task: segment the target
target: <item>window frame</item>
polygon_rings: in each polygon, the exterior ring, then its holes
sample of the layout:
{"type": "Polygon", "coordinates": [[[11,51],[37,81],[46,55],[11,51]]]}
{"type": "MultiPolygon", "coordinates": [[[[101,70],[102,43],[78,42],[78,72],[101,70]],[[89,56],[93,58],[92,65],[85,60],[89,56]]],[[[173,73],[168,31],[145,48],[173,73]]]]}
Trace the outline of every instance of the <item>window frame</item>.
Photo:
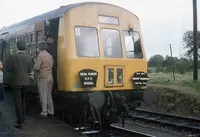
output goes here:
{"type": "Polygon", "coordinates": [[[108,25],[112,25],[119,26],[120,24],[120,22],[119,17],[115,16],[102,15],[98,15],[98,23],[101,24],[108,25]],[[108,23],[104,22],[103,23],[100,19],[100,16],[101,17],[113,18],[117,19],[117,23],[113,23],[107,22],[108,23]]]}
{"type": "Polygon", "coordinates": [[[25,35],[25,39],[26,45],[29,45],[30,43],[30,36],[27,32],[25,35]]]}
{"type": "Polygon", "coordinates": [[[120,59],[124,58],[123,50],[121,36],[121,31],[119,29],[113,28],[109,28],[105,27],[107,28],[101,28],[101,33],[102,47],[103,53],[103,57],[109,59],[120,59]],[[121,57],[106,57],[104,53],[104,48],[105,50],[103,39],[102,31],[103,29],[112,30],[117,30],[119,33],[119,37],[121,49],[121,57]]]}
{"type": "Polygon", "coordinates": [[[38,31],[36,36],[35,36],[38,41],[38,43],[44,41],[44,32],[45,31],[41,30],[39,31],[38,31]],[[41,35],[38,35],[39,34],[41,35]],[[40,36],[42,37],[39,37],[40,36]],[[40,38],[40,39],[39,40],[39,38],[40,38]]]}
{"type": "Polygon", "coordinates": [[[36,43],[36,33],[35,32],[29,33],[29,44],[35,44],[36,43]],[[31,38],[32,38],[32,41],[31,41],[31,38]],[[32,36],[32,37],[31,37],[32,36]]]}
{"type": "Polygon", "coordinates": [[[101,54],[100,56],[101,52],[100,51],[99,36],[99,33],[97,28],[93,26],[81,26],[77,25],[76,27],[75,25],[73,29],[74,33],[75,46],[76,48],[75,47],[76,51],[76,56],[82,58],[100,58],[101,54]],[[82,28],[80,27],[85,28],[94,28],[95,29],[97,33],[96,32],[97,36],[96,34],[97,37],[97,40],[98,54],[97,56],[79,56],[77,50],[77,41],[75,28],[77,27],[82,28]]]}
{"type": "MultiPolygon", "coordinates": [[[[127,54],[126,45],[125,41],[125,37],[124,33],[129,31],[127,30],[123,30],[123,33],[124,37],[123,35],[124,43],[124,47],[125,51],[124,51],[126,55],[125,55],[127,59],[143,59],[144,57],[143,50],[142,46],[141,35],[139,31],[134,31],[132,32],[137,32],[139,35],[139,39],[141,47],[141,49],[142,57],[138,58],[132,57],[128,57],[127,54]]],[[[133,40],[133,42],[134,42],[134,41],[133,40]]],[[[134,49],[134,46],[133,47],[134,49]]],[[[134,52],[133,51],[133,53],[134,53],[134,52]]]]}

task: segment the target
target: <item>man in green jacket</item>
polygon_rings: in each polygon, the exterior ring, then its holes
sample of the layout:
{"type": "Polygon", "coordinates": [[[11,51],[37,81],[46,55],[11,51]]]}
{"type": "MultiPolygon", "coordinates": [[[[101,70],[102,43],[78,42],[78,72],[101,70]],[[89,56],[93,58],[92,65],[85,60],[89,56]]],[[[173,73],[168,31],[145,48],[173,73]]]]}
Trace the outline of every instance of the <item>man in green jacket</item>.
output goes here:
{"type": "Polygon", "coordinates": [[[22,128],[24,126],[25,118],[26,107],[25,106],[25,97],[28,85],[29,85],[29,74],[31,73],[32,69],[32,59],[30,55],[25,53],[26,46],[24,42],[25,41],[18,41],[17,44],[18,52],[10,56],[8,63],[8,66],[7,71],[11,73],[11,83],[10,83],[13,89],[14,96],[15,100],[15,105],[16,111],[17,121],[14,125],[14,127],[18,128],[22,128]]]}

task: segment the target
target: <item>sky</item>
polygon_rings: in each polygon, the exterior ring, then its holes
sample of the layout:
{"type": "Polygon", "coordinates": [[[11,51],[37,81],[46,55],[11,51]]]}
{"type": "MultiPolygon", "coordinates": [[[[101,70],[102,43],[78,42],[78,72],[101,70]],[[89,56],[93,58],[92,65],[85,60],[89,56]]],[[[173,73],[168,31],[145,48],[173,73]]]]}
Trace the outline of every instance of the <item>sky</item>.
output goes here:
{"type": "MultiPolygon", "coordinates": [[[[110,3],[124,8],[130,11],[138,16],[140,20],[145,49],[147,57],[148,58],[156,54],[160,54],[164,56],[170,55],[170,50],[169,43],[172,47],[173,56],[182,57],[184,51],[182,39],[183,34],[188,30],[193,30],[193,23],[192,0],[105,0],[91,0],[89,1],[103,2],[110,3]]],[[[6,26],[13,24],[31,17],[33,17],[52,10],[59,8],[60,6],[67,5],[73,3],[79,2],[83,2],[86,0],[36,0],[32,1],[24,0],[1,0],[0,9],[0,18],[1,16],[0,24],[0,28],[6,26]]],[[[200,28],[200,2],[198,2],[198,31],[200,28]]]]}

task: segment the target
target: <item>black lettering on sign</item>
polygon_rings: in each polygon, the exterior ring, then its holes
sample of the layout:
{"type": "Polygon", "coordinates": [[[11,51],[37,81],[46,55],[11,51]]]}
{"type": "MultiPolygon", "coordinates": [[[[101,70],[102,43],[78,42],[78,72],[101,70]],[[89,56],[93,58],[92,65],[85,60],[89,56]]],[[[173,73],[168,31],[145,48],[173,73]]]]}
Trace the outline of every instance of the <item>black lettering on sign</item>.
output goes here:
{"type": "Polygon", "coordinates": [[[98,76],[98,72],[94,70],[90,69],[84,69],[80,71],[79,72],[79,76],[82,86],[82,88],[89,88],[96,87],[97,80],[98,76]]]}
{"type": "Polygon", "coordinates": [[[147,74],[148,73],[142,72],[135,72],[132,78],[133,83],[135,87],[139,88],[144,87],[147,85],[147,80],[148,82],[149,78],[147,74]]]}

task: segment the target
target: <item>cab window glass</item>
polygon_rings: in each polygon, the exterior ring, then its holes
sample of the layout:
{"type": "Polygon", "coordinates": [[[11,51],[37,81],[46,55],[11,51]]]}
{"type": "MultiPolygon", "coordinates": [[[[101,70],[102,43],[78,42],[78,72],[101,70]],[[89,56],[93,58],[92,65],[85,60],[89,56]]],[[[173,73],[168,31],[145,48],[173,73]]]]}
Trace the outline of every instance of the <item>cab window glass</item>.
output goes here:
{"type": "Polygon", "coordinates": [[[75,27],[75,33],[76,43],[76,47],[77,55],[81,57],[99,57],[99,48],[98,43],[97,32],[96,28],[86,27],[75,27]]]}
{"type": "Polygon", "coordinates": [[[106,29],[102,29],[102,36],[103,44],[104,52],[104,56],[108,58],[122,58],[122,50],[120,38],[120,34],[118,30],[106,29]]]}
{"type": "Polygon", "coordinates": [[[140,36],[138,32],[133,31],[133,33],[132,34],[127,31],[124,31],[124,35],[125,43],[126,54],[127,58],[143,58],[142,50],[141,45],[140,36]]]}

